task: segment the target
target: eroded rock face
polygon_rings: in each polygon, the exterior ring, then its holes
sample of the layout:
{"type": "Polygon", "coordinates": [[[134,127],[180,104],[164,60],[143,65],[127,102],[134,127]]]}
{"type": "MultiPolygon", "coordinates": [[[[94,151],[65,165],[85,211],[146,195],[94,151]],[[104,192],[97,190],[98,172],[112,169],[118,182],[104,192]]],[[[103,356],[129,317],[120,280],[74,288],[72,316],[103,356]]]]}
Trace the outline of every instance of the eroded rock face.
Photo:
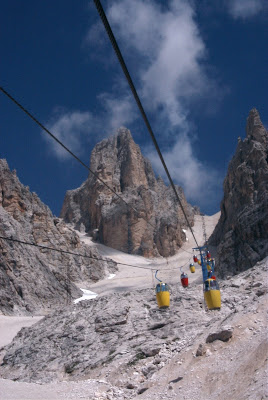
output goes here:
{"type": "Polygon", "coordinates": [[[210,244],[218,246],[218,264],[221,275],[228,273],[236,273],[252,267],[256,262],[263,259],[268,253],[268,141],[268,134],[262,123],[257,109],[252,109],[249,114],[246,129],[246,138],[243,140],[239,139],[236,152],[229,165],[227,175],[224,182],[224,197],[221,204],[221,216],[213,234],[210,239],[210,244]]]}
{"type": "MultiPolygon", "coordinates": [[[[107,139],[96,145],[91,154],[91,170],[124,199],[124,203],[91,173],[87,179],[80,188],[67,192],[60,216],[67,222],[74,223],[77,229],[84,229],[88,232],[98,231],[100,242],[108,246],[129,253],[147,256],[172,256],[185,240],[185,235],[182,230],[186,225],[185,219],[181,210],[170,187],[166,187],[163,181],[155,178],[150,162],[143,157],[139,147],[134,142],[129,130],[121,128],[116,135],[107,139]]],[[[181,188],[177,187],[177,190],[189,220],[192,225],[195,209],[187,203],[181,188]]]]}
{"type": "MultiPolygon", "coordinates": [[[[195,350],[200,343],[197,356],[212,355],[209,366],[226,369],[231,357],[241,363],[241,353],[248,353],[247,365],[252,365],[252,349],[260,342],[267,346],[265,301],[267,300],[267,281],[263,278],[267,275],[268,258],[249,271],[242,272],[240,276],[221,282],[222,300],[222,311],[205,312],[203,306],[203,294],[200,284],[188,286],[187,291],[178,284],[171,285],[171,308],[162,310],[157,307],[154,289],[147,289],[117,293],[82,302],[55,312],[29,328],[23,328],[9,345],[4,348],[4,355],[0,370],[0,377],[29,382],[48,382],[66,380],[81,380],[103,376],[108,381],[127,391],[125,398],[132,398],[135,393],[128,390],[141,387],[141,383],[152,385],[159,381],[160,375],[152,377],[173,359],[172,369],[176,369],[174,383],[182,379],[186,380],[190,370],[195,367],[197,376],[203,368],[211,378],[211,369],[194,364],[178,365],[188,363],[186,354],[195,350]],[[218,341],[227,346],[232,346],[232,336],[238,343],[228,351],[228,347],[219,355],[219,347],[215,347],[218,341]],[[234,291],[233,285],[237,284],[239,279],[241,289],[234,291]],[[251,353],[244,352],[250,345],[251,353]],[[264,293],[259,295],[260,287],[264,293]],[[128,384],[131,378],[132,387],[128,384]],[[228,357],[223,363],[223,357],[228,357]]],[[[235,368],[240,371],[238,377],[244,377],[244,368],[239,369],[236,364],[230,364],[230,368],[235,368]]],[[[266,362],[258,364],[258,373],[265,370],[266,362]]],[[[188,395],[187,399],[194,399],[194,395],[188,395]]],[[[162,376],[166,373],[164,369],[162,376]]]]}
{"type": "MultiPolygon", "coordinates": [[[[70,300],[81,296],[81,292],[76,283],[95,281],[105,276],[109,270],[114,268],[114,263],[109,263],[43,249],[14,242],[0,239],[0,311],[6,314],[30,312],[36,314],[62,305],[70,300]]],[[[61,219],[53,217],[49,208],[41,202],[37,195],[21,184],[15,173],[10,171],[6,160],[0,160],[0,235],[6,237],[62,250],[101,258],[97,251],[93,247],[89,248],[81,242],[77,234],[67,226],[61,219]]]]}

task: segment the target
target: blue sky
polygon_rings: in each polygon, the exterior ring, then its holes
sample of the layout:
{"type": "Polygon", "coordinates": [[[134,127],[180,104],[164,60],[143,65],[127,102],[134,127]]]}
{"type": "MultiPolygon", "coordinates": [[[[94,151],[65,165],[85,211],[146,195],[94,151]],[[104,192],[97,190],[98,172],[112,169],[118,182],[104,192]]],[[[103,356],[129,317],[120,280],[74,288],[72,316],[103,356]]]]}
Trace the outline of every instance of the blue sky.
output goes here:
{"type": "MultiPolygon", "coordinates": [[[[102,3],[174,181],[183,187],[188,201],[209,215],[219,211],[222,194],[222,187],[228,164],[235,151],[238,137],[244,138],[246,119],[251,108],[256,107],[264,124],[268,126],[267,101],[267,28],[268,16],[266,3],[261,0],[206,0],[202,1],[170,0],[109,0],[102,3]]],[[[1,21],[1,85],[29,110],[84,161],[89,164],[91,150],[97,142],[116,132],[121,125],[129,128],[135,141],[152,163],[156,174],[164,175],[158,158],[111,46],[92,1],[59,1],[51,2],[11,0],[2,4],[1,21]]],[[[87,171],[63,151],[8,99],[0,92],[1,127],[0,158],[6,158],[11,169],[16,169],[22,183],[29,186],[52,210],[55,215],[59,214],[66,191],[80,186],[87,176],[87,171]]]]}

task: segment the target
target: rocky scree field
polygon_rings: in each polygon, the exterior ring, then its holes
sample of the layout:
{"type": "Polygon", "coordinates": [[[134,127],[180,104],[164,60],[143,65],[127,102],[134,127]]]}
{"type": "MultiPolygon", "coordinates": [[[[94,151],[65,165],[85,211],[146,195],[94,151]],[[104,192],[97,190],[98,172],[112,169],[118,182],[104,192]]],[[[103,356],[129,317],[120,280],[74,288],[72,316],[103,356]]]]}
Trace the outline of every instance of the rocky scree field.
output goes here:
{"type": "Polygon", "coordinates": [[[184,289],[177,283],[172,284],[171,304],[169,309],[163,310],[158,309],[153,288],[123,293],[82,302],[48,316],[30,328],[23,328],[9,345],[1,349],[2,361],[0,368],[0,377],[19,381],[43,383],[67,380],[72,381],[93,379],[104,380],[112,390],[99,393],[93,399],[126,399],[130,398],[159,399],[166,393],[168,398],[201,399],[257,399],[267,398],[267,388],[265,384],[267,376],[267,318],[266,314],[267,294],[267,280],[268,258],[251,269],[231,278],[221,281],[222,305],[221,311],[207,311],[204,306],[202,288],[200,284],[184,289]]]}

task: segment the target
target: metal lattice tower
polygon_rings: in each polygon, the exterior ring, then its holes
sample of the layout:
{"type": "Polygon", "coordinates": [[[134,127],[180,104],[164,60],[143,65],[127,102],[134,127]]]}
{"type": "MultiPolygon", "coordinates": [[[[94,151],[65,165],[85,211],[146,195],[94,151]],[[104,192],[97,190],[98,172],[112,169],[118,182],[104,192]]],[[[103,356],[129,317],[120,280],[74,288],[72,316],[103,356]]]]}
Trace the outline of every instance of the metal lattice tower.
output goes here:
{"type": "Polygon", "coordinates": [[[202,227],[203,231],[204,245],[207,246],[208,246],[207,239],[206,229],[204,215],[202,215],[202,227]]]}

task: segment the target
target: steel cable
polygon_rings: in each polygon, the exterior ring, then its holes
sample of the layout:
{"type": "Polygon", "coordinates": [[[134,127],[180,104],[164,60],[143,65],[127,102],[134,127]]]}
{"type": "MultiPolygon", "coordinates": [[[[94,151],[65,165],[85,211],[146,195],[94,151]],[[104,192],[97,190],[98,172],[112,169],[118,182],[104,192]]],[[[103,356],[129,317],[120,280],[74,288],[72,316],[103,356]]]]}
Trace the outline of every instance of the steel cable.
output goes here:
{"type": "Polygon", "coordinates": [[[134,97],[142,116],[150,135],[162,164],[166,173],[177,200],[178,201],[183,213],[188,226],[192,234],[196,244],[198,248],[199,247],[195,236],[193,232],[187,217],[176,189],[159,147],[156,139],[154,134],[137,92],[122,55],[109,23],[102,6],[100,0],[94,0],[95,5],[108,35],[110,40],[124,73],[134,97]]]}
{"type": "MultiPolygon", "coordinates": [[[[94,256],[90,256],[85,254],[76,253],[65,250],[60,249],[41,245],[39,245],[35,243],[28,242],[17,239],[12,238],[12,237],[8,238],[6,237],[0,236],[0,240],[1,239],[8,241],[20,243],[20,244],[33,246],[41,249],[54,251],[75,256],[87,258],[100,261],[107,262],[111,261],[112,262],[116,264],[133,267],[134,268],[149,270],[154,270],[157,268],[153,268],[138,266],[131,264],[124,263],[115,261],[114,260],[110,258],[106,259],[100,258],[94,256]]],[[[161,269],[161,271],[168,270],[173,270],[177,268],[178,267],[174,268],[169,268],[161,269]]]]}
{"type": "MultiPolygon", "coordinates": [[[[32,114],[26,109],[12,96],[2,87],[0,87],[0,90],[12,101],[23,111],[38,125],[51,137],[61,146],[73,157],[84,167],[92,174],[104,185],[121,200],[126,204],[126,206],[132,209],[137,213],[139,212],[134,208],[134,207],[130,205],[112,188],[104,181],[94,172],[77,156],[62,142],[51,132],[32,114]]],[[[154,228],[152,224],[149,222],[145,220],[146,222],[154,228]]]]}
{"type": "MultiPolygon", "coordinates": [[[[132,210],[138,214],[138,211],[134,207],[130,205],[116,192],[108,185],[96,174],[77,156],[63,143],[51,132],[32,114],[24,107],[9,93],[2,87],[0,87],[0,90],[13,102],[24,112],[53,139],[61,146],[73,157],[84,167],[91,173],[113,193],[121,200],[124,202],[127,207],[132,209],[132,210]]],[[[154,229],[156,228],[148,221],[142,216],[140,216],[144,221],[154,229]]]]}

